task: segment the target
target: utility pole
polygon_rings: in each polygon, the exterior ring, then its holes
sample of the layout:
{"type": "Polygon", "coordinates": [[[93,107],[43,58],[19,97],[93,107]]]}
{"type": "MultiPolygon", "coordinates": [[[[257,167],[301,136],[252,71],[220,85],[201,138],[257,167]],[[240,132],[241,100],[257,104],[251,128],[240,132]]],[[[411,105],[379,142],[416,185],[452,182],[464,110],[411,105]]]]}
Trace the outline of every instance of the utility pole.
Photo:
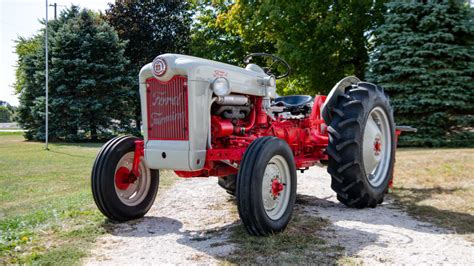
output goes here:
{"type": "Polygon", "coordinates": [[[55,3],[48,6],[53,6],[54,8],[54,18],[56,21],[57,17],[57,3],[55,3]]]}
{"type": "Polygon", "coordinates": [[[45,23],[46,27],[45,32],[45,90],[46,94],[45,115],[45,149],[49,151],[48,144],[48,133],[49,135],[48,128],[48,116],[49,108],[48,103],[49,99],[48,94],[48,7],[48,0],[44,0],[46,1],[46,16],[45,23]]]}

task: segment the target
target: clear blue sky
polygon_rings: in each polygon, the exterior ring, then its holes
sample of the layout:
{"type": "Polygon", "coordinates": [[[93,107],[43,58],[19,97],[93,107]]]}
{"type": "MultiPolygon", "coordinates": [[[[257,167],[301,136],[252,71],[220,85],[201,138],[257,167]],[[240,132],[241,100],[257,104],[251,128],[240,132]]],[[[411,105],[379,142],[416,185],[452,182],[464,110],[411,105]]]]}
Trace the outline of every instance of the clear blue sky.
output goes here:
{"type": "MultiPolygon", "coordinates": [[[[1,66],[0,73],[0,100],[6,101],[13,105],[18,105],[17,95],[13,95],[13,91],[12,85],[15,80],[15,68],[17,57],[14,51],[14,41],[19,36],[29,37],[36,33],[41,27],[39,20],[45,17],[45,0],[0,0],[0,33],[1,47],[0,62],[1,66]]],[[[108,7],[107,2],[115,2],[112,0],[48,0],[49,4],[58,3],[58,13],[67,6],[72,4],[91,9],[104,11],[108,7]]],[[[49,6],[49,19],[54,19],[54,8],[49,6]]]]}

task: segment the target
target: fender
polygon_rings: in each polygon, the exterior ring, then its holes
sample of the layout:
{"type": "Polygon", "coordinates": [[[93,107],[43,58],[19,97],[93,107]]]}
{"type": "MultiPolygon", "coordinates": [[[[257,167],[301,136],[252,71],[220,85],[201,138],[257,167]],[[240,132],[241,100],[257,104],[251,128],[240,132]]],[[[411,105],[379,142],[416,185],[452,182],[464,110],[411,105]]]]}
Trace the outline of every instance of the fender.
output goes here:
{"type": "Polygon", "coordinates": [[[321,109],[321,115],[327,125],[329,125],[332,118],[330,112],[331,109],[337,101],[337,97],[344,94],[344,89],[350,85],[358,83],[362,81],[358,78],[354,76],[349,76],[340,80],[331,90],[326,99],[326,100],[321,109]]]}

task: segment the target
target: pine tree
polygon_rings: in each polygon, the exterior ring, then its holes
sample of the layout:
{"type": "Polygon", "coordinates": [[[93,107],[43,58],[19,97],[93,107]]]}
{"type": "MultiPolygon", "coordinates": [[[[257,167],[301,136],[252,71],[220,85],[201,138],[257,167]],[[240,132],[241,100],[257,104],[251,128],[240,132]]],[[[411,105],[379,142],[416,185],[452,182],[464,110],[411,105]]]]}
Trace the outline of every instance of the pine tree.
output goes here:
{"type": "MultiPolygon", "coordinates": [[[[39,33],[29,38],[20,37],[16,42],[16,52],[19,58],[16,73],[15,89],[19,97],[19,104],[16,115],[16,119],[22,127],[27,130],[25,133],[25,137],[30,140],[45,140],[45,88],[44,67],[45,57],[44,34],[44,27],[39,33]]],[[[79,12],[79,8],[74,5],[63,11],[60,15],[57,20],[48,21],[48,44],[51,49],[56,32],[69,20],[77,16],[79,12]]],[[[55,124],[50,124],[50,134],[51,140],[55,138],[55,124]]],[[[51,52],[50,50],[49,63],[51,68],[51,52]]],[[[43,26],[46,23],[42,21],[43,26]]]]}
{"type": "Polygon", "coordinates": [[[400,144],[415,146],[474,146],[474,140],[474,48],[473,44],[474,26],[472,19],[472,10],[467,3],[453,0],[449,1],[393,1],[387,5],[388,11],[385,17],[385,22],[376,32],[375,49],[370,63],[368,76],[370,80],[383,86],[391,98],[391,103],[394,107],[397,124],[409,125],[418,128],[417,134],[406,134],[401,137],[400,144]]]}
{"type": "Polygon", "coordinates": [[[60,28],[54,38],[52,53],[52,61],[50,91],[51,124],[56,125],[56,137],[71,141],[86,139],[96,140],[107,136],[119,129],[126,129],[130,127],[130,108],[128,101],[135,94],[126,87],[128,79],[124,68],[128,62],[124,56],[125,47],[126,43],[120,40],[113,28],[102,19],[99,15],[88,10],[81,10],[77,17],[71,19],[60,28]]]}
{"type": "MultiPolygon", "coordinates": [[[[130,131],[131,117],[132,112],[128,102],[135,92],[128,89],[125,85],[129,83],[129,77],[125,71],[125,66],[128,62],[124,56],[126,42],[119,40],[117,32],[96,13],[73,6],[63,12],[58,19],[49,23],[49,44],[50,50],[49,63],[50,69],[49,92],[49,134],[51,140],[73,141],[105,139],[114,134],[130,131]]],[[[20,99],[20,104],[17,111],[18,121],[22,127],[26,129],[25,138],[35,140],[44,140],[45,108],[44,59],[44,35],[41,33],[28,39],[20,38],[17,42],[16,50],[19,57],[15,86],[20,99]]]]}

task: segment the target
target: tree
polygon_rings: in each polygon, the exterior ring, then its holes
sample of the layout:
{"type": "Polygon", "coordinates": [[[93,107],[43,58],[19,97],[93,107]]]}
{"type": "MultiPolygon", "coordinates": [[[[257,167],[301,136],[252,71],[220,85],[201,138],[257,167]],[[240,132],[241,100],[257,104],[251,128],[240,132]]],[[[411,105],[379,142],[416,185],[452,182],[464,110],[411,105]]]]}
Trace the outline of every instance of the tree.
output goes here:
{"type": "MultiPolygon", "coordinates": [[[[16,114],[16,119],[21,126],[25,129],[25,137],[30,140],[44,140],[45,124],[45,91],[44,64],[45,60],[44,33],[44,27],[40,33],[28,38],[20,37],[16,41],[16,45],[15,50],[19,58],[17,62],[15,86],[15,90],[19,97],[19,104],[16,114]]],[[[51,49],[52,41],[58,29],[70,19],[77,16],[79,12],[79,8],[74,5],[60,13],[59,19],[48,22],[49,29],[48,34],[48,44],[51,49]]],[[[49,64],[51,67],[51,52],[50,50],[49,64]]],[[[44,21],[40,22],[44,25],[44,21]]]]}
{"type": "Polygon", "coordinates": [[[293,68],[293,74],[290,79],[284,82],[287,87],[281,93],[306,93],[313,94],[317,92],[324,93],[328,92],[336,82],[346,75],[356,75],[363,79],[365,72],[365,66],[368,60],[368,39],[375,27],[382,22],[385,1],[378,0],[348,1],[250,1],[240,0],[229,7],[228,11],[218,15],[217,20],[218,25],[235,34],[241,36],[244,47],[258,42],[260,48],[268,49],[267,53],[275,50],[277,54],[287,60],[293,68]]]}
{"type": "Polygon", "coordinates": [[[51,84],[51,103],[51,124],[56,125],[55,131],[57,137],[69,140],[79,140],[90,137],[93,141],[109,136],[111,130],[127,129],[130,125],[130,107],[128,101],[135,94],[127,88],[127,77],[125,67],[128,63],[124,55],[126,43],[120,40],[115,30],[97,14],[89,10],[84,9],[75,17],[66,22],[58,31],[54,39],[52,53],[51,84]]]}
{"type": "Polygon", "coordinates": [[[7,106],[4,106],[0,105],[0,123],[2,123],[11,122],[10,115],[10,111],[7,106]]]}
{"type": "Polygon", "coordinates": [[[0,123],[4,123],[11,122],[14,120],[15,107],[9,104],[8,102],[0,100],[0,123]]]}
{"type": "MultiPolygon", "coordinates": [[[[125,47],[126,43],[119,40],[117,33],[97,14],[88,10],[80,10],[76,7],[72,7],[59,15],[59,19],[51,24],[49,43],[51,48],[50,67],[49,101],[50,111],[49,119],[51,140],[77,141],[88,139],[95,140],[107,138],[112,134],[122,131],[126,131],[130,126],[130,108],[127,101],[134,94],[126,87],[127,81],[127,75],[125,71],[125,66],[128,62],[124,56],[125,47]]],[[[27,129],[26,138],[40,140],[44,139],[44,68],[43,35],[37,35],[32,38],[19,40],[16,49],[19,56],[16,87],[20,94],[19,121],[23,128],[27,129]]]]}
{"type": "Polygon", "coordinates": [[[30,140],[35,139],[44,139],[44,123],[45,119],[44,98],[45,93],[44,88],[44,40],[41,35],[36,35],[30,38],[26,38],[20,37],[16,42],[16,52],[19,58],[16,73],[15,89],[17,94],[19,94],[19,104],[17,112],[17,119],[22,128],[26,129],[25,133],[25,137],[30,140]]]}
{"type": "Polygon", "coordinates": [[[195,23],[194,23],[191,37],[192,41],[190,47],[190,51],[192,55],[235,65],[243,66],[243,58],[250,53],[260,51],[264,51],[268,53],[272,53],[277,51],[273,42],[261,37],[257,38],[246,36],[238,28],[239,23],[243,23],[242,19],[233,20],[234,16],[238,16],[234,12],[242,12],[238,15],[252,16],[252,14],[247,14],[248,9],[235,9],[236,4],[230,4],[224,1],[202,1],[197,7],[195,23]]]}
{"type": "Polygon", "coordinates": [[[187,53],[190,40],[191,11],[190,10],[191,5],[185,1],[150,1],[128,0],[124,1],[116,1],[115,4],[109,4],[109,9],[107,9],[104,17],[117,31],[120,39],[128,41],[124,54],[130,62],[126,67],[126,71],[131,78],[127,87],[134,92],[134,96],[130,100],[131,107],[134,112],[134,117],[137,123],[137,133],[139,133],[141,117],[141,112],[138,85],[138,75],[141,67],[152,61],[156,56],[165,53],[187,53]]]}
{"type": "Polygon", "coordinates": [[[474,68],[474,48],[473,44],[474,24],[472,20],[472,10],[466,2],[454,1],[414,1],[410,2],[394,1],[389,4],[385,22],[376,32],[375,50],[370,65],[370,74],[371,80],[382,85],[391,97],[391,102],[394,107],[397,123],[410,125],[419,129],[418,133],[402,135],[401,145],[432,146],[474,146],[474,84],[473,80],[474,68]]]}
{"type": "Polygon", "coordinates": [[[218,15],[228,11],[229,6],[223,3],[215,3],[213,4],[207,1],[200,3],[197,7],[196,17],[191,36],[190,55],[217,61],[235,65],[240,65],[247,51],[243,44],[242,39],[238,34],[235,34],[218,25],[217,20],[218,15]]]}

